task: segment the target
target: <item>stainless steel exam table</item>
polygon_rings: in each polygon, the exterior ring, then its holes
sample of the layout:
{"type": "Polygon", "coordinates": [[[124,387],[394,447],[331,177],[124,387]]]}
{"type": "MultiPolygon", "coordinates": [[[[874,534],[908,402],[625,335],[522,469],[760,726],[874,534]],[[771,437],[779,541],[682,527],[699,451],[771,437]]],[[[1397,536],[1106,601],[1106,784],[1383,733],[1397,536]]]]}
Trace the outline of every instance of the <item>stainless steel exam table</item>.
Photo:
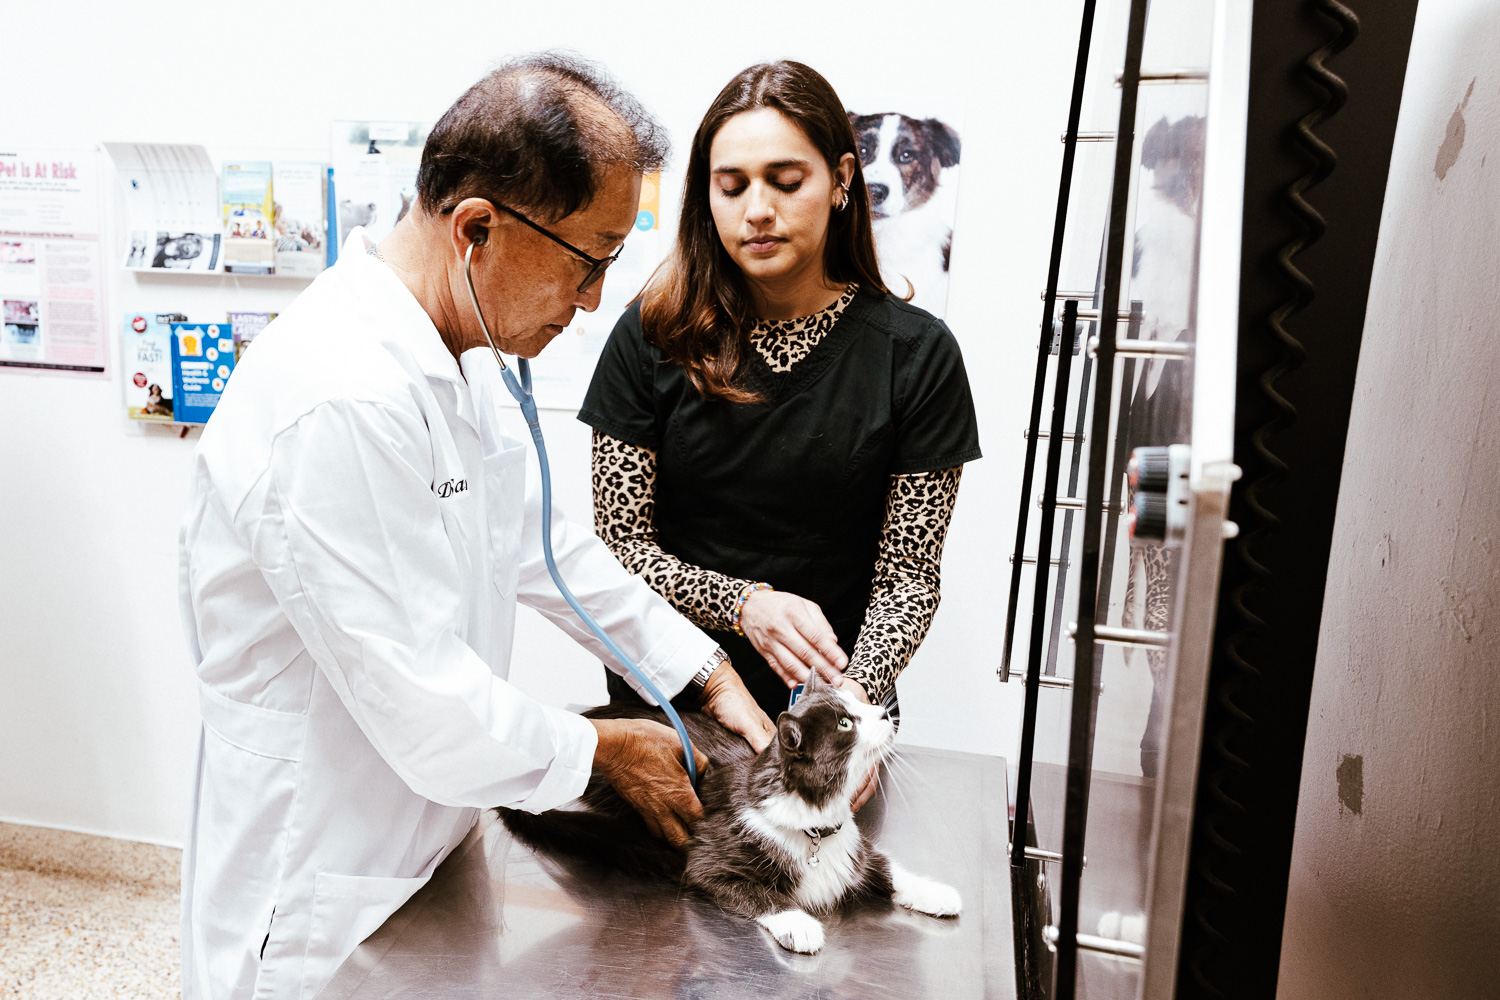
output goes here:
{"type": "Polygon", "coordinates": [[[859,817],[860,826],[889,854],[910,869],[956,886],[963,897],[964,913],[951,921],[913,914],[887,903],[862,903],[824,920],[827,936],[822,953],[805,957],[782,950],[762,929],[680,889],[539,856],[514,841],[492,813],[487,813],[465,842],[437,869],[431,881],[358,948],[320,995],[320,1000],[416,998],[522,1000],[689,998],[815,998],[819,1000],[895,998],[995,998],[1015,996],[1007,834],[1006,764],[1000,758],[906,746],[859,817]]]}

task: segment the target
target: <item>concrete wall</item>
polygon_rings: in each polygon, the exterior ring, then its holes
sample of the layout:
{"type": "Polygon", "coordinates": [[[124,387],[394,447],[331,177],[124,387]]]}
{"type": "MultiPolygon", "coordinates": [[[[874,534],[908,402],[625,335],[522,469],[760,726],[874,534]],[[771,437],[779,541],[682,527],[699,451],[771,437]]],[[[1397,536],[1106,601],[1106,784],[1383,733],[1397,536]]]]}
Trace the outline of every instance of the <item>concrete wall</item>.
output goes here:
{"type": "Polygon", "coordinates": [[[1494,57],[1500,34],[1500,8],[1483,0],[1424,0],[1418,14],[1382,221],[1342,485],[1307,739],[1281,964],[1279,996],[1288,1000],[1382,997],[1474,998],[1500,996],[1500,584],[1500,172],[1500,77],[1494,57]]]}
{"type": "MultiPolygon", "coordinates": [[[[792,56],[820,68],[841,91],[967,101],[948,319],[962,341],[976,391],[985,457],[966,473],[945,567],[944,606],[902,686],[905,740],[928,745],[1009,754],[1017,736],[1020,687],[994,681],[1015,507],[1037,323],[1080,3],[996,6],[937,0],[920,11],[899,3],[725,9],[681,0],[645,4],[385,3],[270,2],[249,7],[179,2],[138,5],[72,0],[5,6],[3,63],[10,88],[0,104],[0,142],[78,147],[106,140],[203,143],[214,157],[326,158],[330,119],[432,120],[496,59],[521,50],[563,45],[604,61],[661,116],[681,150],[711,97],[734,72],[757,60],[792,56]]],[[[0,819],[168,842],[179,840],[198,722],[195,695],[176,610],[176,531],[193,441],[126,423],[118,369],[101,381],[0,371],[0,561],[0,819]]],[[[130,275],[109,267],[106,311],[178,309],[209,321],[229,310],[278,310],[303,286],[282,280],[130,275]]],[[[557,704],[603,697],[598,666],[534,616],[522,621],[515,678],[557,704]]],[[[587,431],[566,411],[544,416],[562,503],[588,518],[587,431]]],[[[1062,760],[1066,700],[1057,699],[1042,730],[1042,759],[1062,760]]],[[[683,156],[664,176],[663,206],[676,205],[683,156]]],[[[111,329],[111,364],[118,356],[117,331],[111,329]]]]}

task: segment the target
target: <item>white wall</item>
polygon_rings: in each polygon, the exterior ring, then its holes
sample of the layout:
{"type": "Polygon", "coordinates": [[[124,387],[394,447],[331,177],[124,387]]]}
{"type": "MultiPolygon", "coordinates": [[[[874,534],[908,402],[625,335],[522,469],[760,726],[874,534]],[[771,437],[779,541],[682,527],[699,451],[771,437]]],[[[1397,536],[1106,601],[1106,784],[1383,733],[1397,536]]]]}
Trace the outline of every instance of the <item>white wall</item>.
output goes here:
{"type": "MultiPolygon", "coordinates": [[[[1020,688],[1003,691],[994,679],[1034,345],[1080,4],[883,3],[722,7],[682,1],[648,4],[381,3],[123,4],[76,1],[4,5],[5,75],[12,85],[0,108],[0,142],[84,147],[105,140],[203,143],[213,156],[326,156],[328,120],[342,118],[434,120],[463,89],[503,55],[548,46],[567,46],[606,63],[664,119],[681,150],[709,100],[732,74],[755,60],[793,56],[817,66],[839,88],[968,100],[948,320],[962,340],[977,399],[986,458],[967,472],[945,563],[945,600],[932,632],[902,686],[906,740],[929,745],[1008,754],[1015,739],[1020,688]]],[[[175,533],[193,442],[124,420],[118,369],[95,381],[0,371],[5,430],[0,431],[0,635],[0,818],[168,842],[180,840],[197,721],[195,695],[177,615],[175,533]]],[[[110,268],[111,364],[118,355],[114,319],[127,309],[177,309],[210,320],[230,309],[279,310],[303,287],[294,281],[130,275],[110,268]]],[[[517,678],[559,704],[603,694],[597,666],[535,621],[520,638],[517,678]]],[[[564,411],[545,416],[562,502],[587,518],[587,430],[564,411]]],[[[680,195],[680,155],[664,186],[664,208],[680,195]]]]}
{"type": "Polygon", "coordinates": [[[1418,12],[1379,239],[1343,476],[1306,745],[1282,955],[1279,996],[1288,1000],[1381,997],[1496,997],[1496,955],[1500,953],[1500,583],[1500,258],[1500,83],[1494,58],[1500,9],[1484,0],[1424,0],[1418,12]]]}

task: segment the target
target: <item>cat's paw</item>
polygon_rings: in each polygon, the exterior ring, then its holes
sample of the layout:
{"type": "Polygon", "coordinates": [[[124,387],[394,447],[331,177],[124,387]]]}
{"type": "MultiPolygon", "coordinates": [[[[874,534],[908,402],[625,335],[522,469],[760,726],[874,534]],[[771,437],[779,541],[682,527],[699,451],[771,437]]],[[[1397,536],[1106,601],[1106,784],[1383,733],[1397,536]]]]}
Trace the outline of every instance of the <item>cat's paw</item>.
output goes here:
{"type": "Polygon", "coordinates": [[[820,922],[803,910],[795,909],[756,917],[757,922],[767,929],[781,946],[791,951],[803,954],[813,954],[822,949],[824,942],[824,931],[820,922]]]}
{"type": "Polygon", "coordinates": [[[957,916],[961,911],[961,899],[957,890],[947,885],[908,871],[891,862],[891,874],[893,889],[892,899],[896,904],[915,911],[937,917],[957,916]]]}

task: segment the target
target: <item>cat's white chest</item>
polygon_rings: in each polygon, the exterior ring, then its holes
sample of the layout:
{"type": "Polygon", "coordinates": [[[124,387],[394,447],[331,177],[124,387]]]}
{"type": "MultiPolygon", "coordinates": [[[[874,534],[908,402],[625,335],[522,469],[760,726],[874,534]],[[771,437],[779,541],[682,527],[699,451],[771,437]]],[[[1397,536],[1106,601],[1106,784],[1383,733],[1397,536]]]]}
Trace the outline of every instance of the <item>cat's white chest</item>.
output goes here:
{"type": "Polygon", "coordinates": [[[789,817],[795,822],[809,820],[805,828],[817,828],[816,817],[797,814],[793,817],[783,816],[784,803],[772,801],[766,808],[745,810],[740,816],[747,826],[781,848],[797,879],[796,899],[800,906],[811,911],[825,910],[839,904],[859,880],[858,859],[860,834],[853,820],[845,821],[836,832],[821,838],[812,838],[801,828],[785,825],[789,817]]]}
{"type": "Polygon", "coordinates": [[[857,858],[859,835],[857,828],[850,821],[833,834],[822,838],[814,855],[811,848],[812,842],[805,834],[798,834],[807,843],[799,864],[801,879],[796,893],[798,902],[803,908],[814,911],[831,908],[846,896],[858,879],[857,858]]]}

